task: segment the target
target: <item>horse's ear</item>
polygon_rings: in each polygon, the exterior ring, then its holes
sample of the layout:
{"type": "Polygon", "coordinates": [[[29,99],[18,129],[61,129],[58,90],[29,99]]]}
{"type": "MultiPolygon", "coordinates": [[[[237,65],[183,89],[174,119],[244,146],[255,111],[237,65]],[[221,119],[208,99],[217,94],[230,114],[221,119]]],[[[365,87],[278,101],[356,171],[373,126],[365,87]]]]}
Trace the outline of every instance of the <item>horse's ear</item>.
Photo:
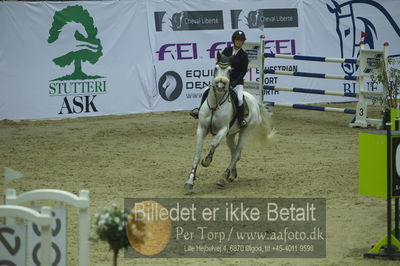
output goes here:
{"type": "Polygon", "coordinates": [[[217,62],[219,62],[221,58],[221,54],[218,50],[217,55],[217,62]]]}

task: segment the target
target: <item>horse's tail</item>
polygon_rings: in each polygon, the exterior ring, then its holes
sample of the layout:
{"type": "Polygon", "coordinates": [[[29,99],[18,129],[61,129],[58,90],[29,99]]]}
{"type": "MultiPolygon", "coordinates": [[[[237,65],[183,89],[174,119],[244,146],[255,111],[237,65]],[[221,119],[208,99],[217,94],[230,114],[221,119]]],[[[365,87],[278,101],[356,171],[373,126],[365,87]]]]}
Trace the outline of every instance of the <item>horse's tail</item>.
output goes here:
{"type": "Polygon", "coordinates": [[[268,142],[272,139],[276,132],[272,127],[272,119],[270,114],[262,104],[258,103],[258,108],[260,112],[260,115],[256,125],[252,133],[252,138],[250,138],[258,144],[261,144],[262,146],[266,146],[268,142]]]}

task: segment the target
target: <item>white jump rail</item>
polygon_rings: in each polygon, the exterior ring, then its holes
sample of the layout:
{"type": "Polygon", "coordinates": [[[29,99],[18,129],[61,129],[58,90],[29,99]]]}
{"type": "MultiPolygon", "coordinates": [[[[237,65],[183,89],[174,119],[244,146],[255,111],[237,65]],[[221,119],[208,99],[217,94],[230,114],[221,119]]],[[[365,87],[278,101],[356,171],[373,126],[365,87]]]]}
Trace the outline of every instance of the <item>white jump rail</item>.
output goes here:
{"type": "Polygon", "coordinates": [[[0,217],[13,218],[15,221],[15,218],[19,218],[33,222],[41,227],[41,266],[51,266],[51,244],[52,240],[51,233],[51,225],[52,221],[51,208],[46,206],[43,206],[40,213],[30,208],[21,206],[7,205],[0,205],[0,217]]]}
{"type": "MultiPolygon", "coordinates": [[[[68,204],[79,209],[79,233],[80,237],[79,244],[79,266],[90,266],[89,257],[89,190],[81,190],[78,196],[69,192],[61,190],[51,189],[42,189],[34,190],[20,194],[19,196],[16,195],[16,191],[13,189],[7,189],[5,192],[5,200],[6,204],[11,205],[19,205],[24,203],[37,201],[44,200],[56,201],[68,204]]],[[[11,224],[15,223],[15,221],[7,219],[7,224],[11,224]]]]}

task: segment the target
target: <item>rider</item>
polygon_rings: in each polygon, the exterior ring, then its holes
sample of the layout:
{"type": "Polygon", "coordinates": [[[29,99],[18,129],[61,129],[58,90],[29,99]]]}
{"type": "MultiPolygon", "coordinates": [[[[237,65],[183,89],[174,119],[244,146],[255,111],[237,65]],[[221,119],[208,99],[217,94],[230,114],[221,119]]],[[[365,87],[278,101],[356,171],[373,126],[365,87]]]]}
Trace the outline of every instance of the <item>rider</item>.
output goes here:
{"type": "MultiPolygon", "coordinates": [[[[244,32],[240,30],[238,30],[233,33],[232,37],[233,47],[227,47],[223,50],[222,54],[226,56],[231,57],[232,55],[231,62],[232,71],[230,74],[230,91],[232,98],[237,110],[237,115],[238,123],[239,127],[243,128],[248,125],[244,119],[243,92],[243,79],[247,71],[248,67],[248,56],[246,52],[241,48],[246,39],[244,32]]],[[[209,90],[206,90],[203,94],[200,107],[207,98],[209,90]]],[[[198,118],[198,112],[199,108],[195,108],[191,113],[192,117],[198,118]]]]}

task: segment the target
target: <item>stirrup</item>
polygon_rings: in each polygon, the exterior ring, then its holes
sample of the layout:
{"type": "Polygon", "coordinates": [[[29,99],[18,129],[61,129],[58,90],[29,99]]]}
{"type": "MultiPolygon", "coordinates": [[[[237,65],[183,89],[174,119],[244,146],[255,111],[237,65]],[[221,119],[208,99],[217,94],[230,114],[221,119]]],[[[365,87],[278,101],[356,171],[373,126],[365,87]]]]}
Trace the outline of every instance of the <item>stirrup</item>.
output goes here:
{"type": "Polygon", "coordinates": [[[191,116],[195,119],[198,119],[199,117],[199,108],[195,108],[188,114],[191,116]]]}

